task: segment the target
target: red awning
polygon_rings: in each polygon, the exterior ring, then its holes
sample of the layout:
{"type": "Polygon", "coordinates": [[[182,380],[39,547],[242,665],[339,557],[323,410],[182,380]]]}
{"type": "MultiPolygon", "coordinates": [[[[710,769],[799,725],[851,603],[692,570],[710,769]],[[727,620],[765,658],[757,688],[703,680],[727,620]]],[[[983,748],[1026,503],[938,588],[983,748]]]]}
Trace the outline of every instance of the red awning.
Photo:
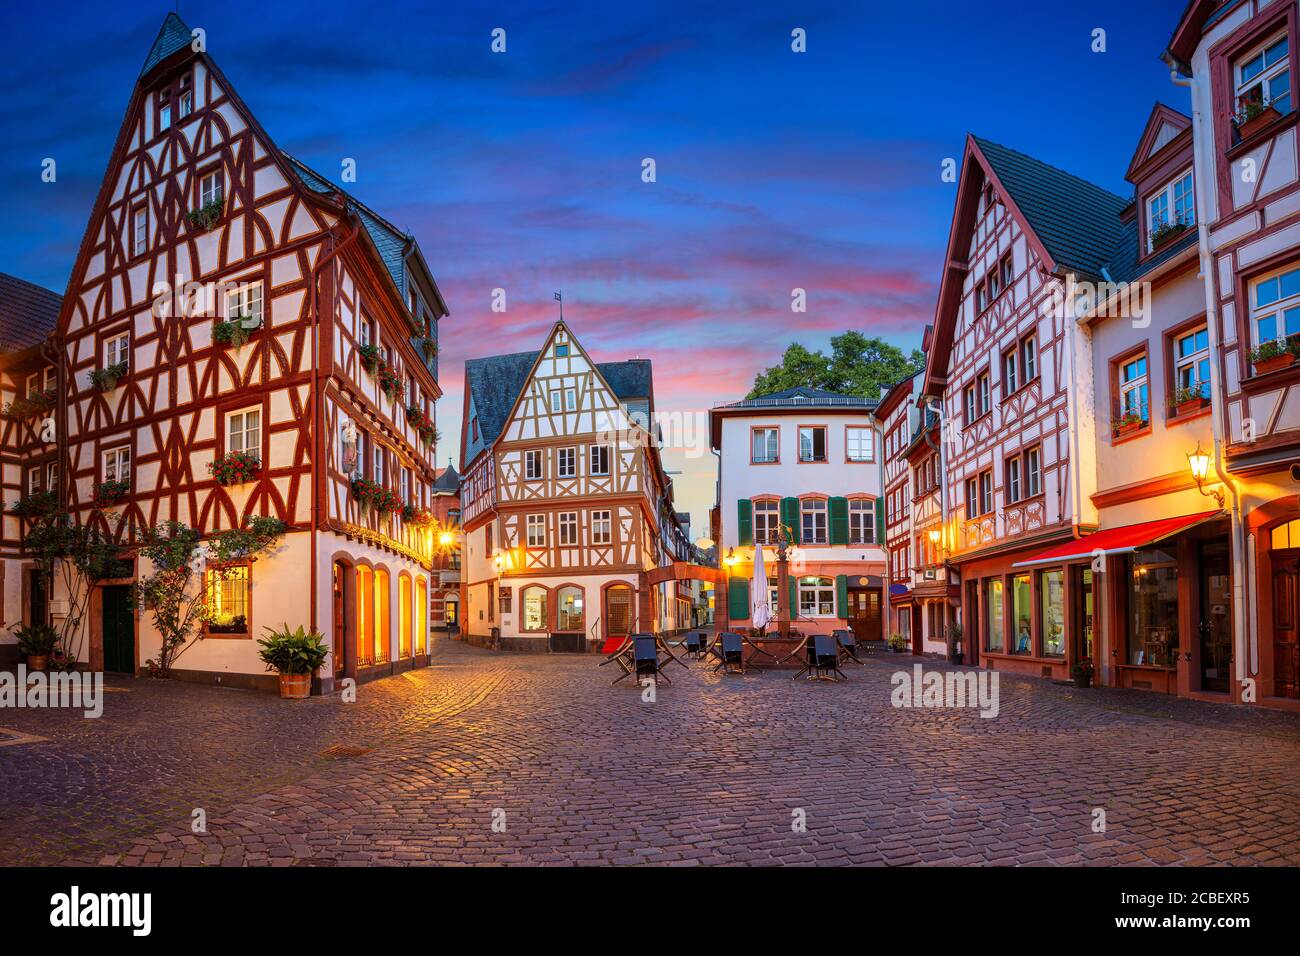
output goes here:
{"type": "Polygon", "coordinates": [[[1066,562],[1091,558],[1098,554],[1126,554],[1172,536],[1218,516],[1223,512],[1216,510],[1197,514],[1166,518],[1103,530],[1052,548],[1033,557],[1014,563],[1014,567],[1066,562]]]}

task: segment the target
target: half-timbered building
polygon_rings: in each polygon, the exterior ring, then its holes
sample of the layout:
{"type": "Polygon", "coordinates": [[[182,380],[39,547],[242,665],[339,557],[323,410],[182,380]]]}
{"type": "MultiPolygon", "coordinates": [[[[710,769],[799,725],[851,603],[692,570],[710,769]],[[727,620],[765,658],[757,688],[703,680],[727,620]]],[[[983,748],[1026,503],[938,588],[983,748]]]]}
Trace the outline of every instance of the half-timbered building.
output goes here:
{"type": "MultiPolygon", "coordinates": [[[[447,309],[415,239],[279,147],[178,16],[169,13],[138,77],[87,225],[51,340],[57,355],[59,461],[57,495],[76,521],[94,521],[126,543],[142,528],[174,520],[207,533],[244,526],[252,516],[277,516],[288,529],[273,555],[241,568],[202,569],[216,613],[178,663],[177,676],[239,684],[266,683],[255,640],[266,625],[305,625],[325,633],[332,652],[318,683],[327,690],[342,676],[366,680],[424,661],[433,545],[425,522],[434,476],[437,323],[447,309]]],[[[148,570],[139,559],[93,597],[89,619],[88,664],[96,669],[140,671],[161,645],[148,616],[130,613],[128,587],[148,570]]]]}
{"type": "Polygon", "coordinates": [[[10,275],[0,274],[0,501],[4,502],[0,528],[0,619],[6,626],[0,632],[0,663],[6,663],[16,655],[16,642],[8,625],[46,621],[51,613],[51,580],[23,553],[24,514],[39,512],[47,501],[53,503],[59,483],[58,433],[56,427],[58,361],[48,339],[57,322],[62,298],[56,293],[10,275]]]}
{"type": "Polygon", "coordinates": [[[671,484],[663,469],[656,439],[652,369],[648,359],[595,363],[565,322],[556,322],[540,350],[471,360],[466,363],[461,499],[463,529],[462,630],[468,640],[505,649],[581,651],[608,637],[673,629],[677,603],[677,581],[648,583],[647,572],[673,563],[689,544],[673,516],[671,484]]]}
{"type": "Polygon", "coordinates": [[[922,377],[919,372],[901,380],[883,392],[875,413],[880,423],[880,439],[883,474],[884,519],[887,568],[887,633],[900,635],[918,653],[924,653],[924,628],[921,605],[915,595],[915,586],[925,581],[923,569],[915,563],[914,556],[923,558],[927,552],[914,543],[913,507],[921,502],[921,482],[914,480],[924,477],[924,468],[917,469],[910,463],[906,453],[918,439],[922,413],[918,401],[922,377]]]}

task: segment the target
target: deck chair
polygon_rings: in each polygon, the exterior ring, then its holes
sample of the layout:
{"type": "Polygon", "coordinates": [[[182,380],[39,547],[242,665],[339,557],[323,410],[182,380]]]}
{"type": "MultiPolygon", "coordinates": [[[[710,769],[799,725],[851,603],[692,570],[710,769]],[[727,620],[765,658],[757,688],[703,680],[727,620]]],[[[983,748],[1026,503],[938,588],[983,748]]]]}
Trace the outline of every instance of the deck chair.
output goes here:
{"type": "Polygon", "coordinates": [[[692,659],[699,660],[707,653],[707,636],[706,632],[700,631],[693,631],[686,634],[684,640],[686,652],[692,659]]]}
{"type": "Polygon", "coordinates": [[[834,680],[845,679],[846,675],[839,669],[840,649],[838,641],[831,635],[814,635],[810,641],[811,651],[809,655],[810,667],[817,679],[830,679],[834,680]]]}
{"type": "Polygon", "coordinates": [[[667,683],[672,682],[664,672],[664,667],[672,655],[661,656],[661,649],[655,636],[650,634],[638,634],[632,636],[632,664],[638,685],[648,678],[657,684],[661,676],[667,683]]]}
{"type": "Polygon", "coordinates": [[[839,648],[839,657],[840,663],[850,660],[862,666],[866,666],[859,656],[859,647],[856,637],[852,631],[847,629],[835,629],[831,636],[837,641],[839,648]]]}
{"type": "Polygon", "coordinates": [[[723,669],[725,674],[735,672],[744,673],[744,639],[741,634],[733,632],[723,632],[719,636],[715,646],[714,654],[719,659],[713,670],[723,669]]]}
{"type": "Polygon", "coordinates": [[[599,651],[606,657],[598,666],[602,667],[612,663],[617,663],[622,671],[621,675],[612,682],[616,684],[634,672],[631,658],[632,644],[631,638],[627,636],[608,637],[599,651]]]}

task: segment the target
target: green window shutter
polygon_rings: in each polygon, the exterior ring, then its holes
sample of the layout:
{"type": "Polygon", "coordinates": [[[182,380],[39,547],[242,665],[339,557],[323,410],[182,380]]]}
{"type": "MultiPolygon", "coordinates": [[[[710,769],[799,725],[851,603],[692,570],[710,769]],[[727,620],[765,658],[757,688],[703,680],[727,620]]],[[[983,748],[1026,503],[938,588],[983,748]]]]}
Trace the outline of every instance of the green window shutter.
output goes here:
{"type": "Polygon", "coordinates": [[[790,497],[781,499],[780,511],[782,523],[791,529],[791,543],[798,544],[801,538],[799,499],[790,497]]]}
{"type": "Polygon", "coordinates": [[[836,576],[836,599],[837,617],[847,620],[849,616],[848,591],[848,579],[847,575],[841,574],[836,576]]]}
{"type": "Polygon", "coordinates": [[[749,582],[746,578],[732,577],[728,583],[728,616],[732,621],[748,619],[751,612],[749,596],[749,582]]]}
{"type": "Polygon", "coordinates": [[[738,545],[743,546],[753,545],[752,524],[752,502],[748,499],[741,499],[737,501],[738,511],[738,545]]]}
{"type": "Polygon", "coordinates": [[[875,504],[875,539],[877,543],[885,544],[886,540],[884,497],[877,497],[875,504]]]}
{"type": "Polygon", "coordinates": [[[788,608],[790,621],[798,618],[798,578],[792,575],[788,579],[788,608]]]}
{"type": "Polygon", "coordinates": [[[844,497],[830,497],[828,505],[829,517],[829,543],[833,545],[847,545],[849,541],[848,500],[844,497]]]}

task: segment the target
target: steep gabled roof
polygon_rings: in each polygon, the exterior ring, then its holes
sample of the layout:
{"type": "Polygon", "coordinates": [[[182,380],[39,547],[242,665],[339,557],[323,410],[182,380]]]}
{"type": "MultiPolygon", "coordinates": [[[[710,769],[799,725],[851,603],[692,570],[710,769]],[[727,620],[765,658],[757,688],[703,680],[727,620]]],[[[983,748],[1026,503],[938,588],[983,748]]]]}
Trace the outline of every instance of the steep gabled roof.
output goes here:
{"type": "Polygon", "coordinates": [[[1190,129],[1192,122],[1190,117],[1178,110],[1157,101],[1149,115],[1142,134],[1126,172],[1125,178],[1128,182],[1137,184],[1138,174],[1146,165],[1183,132],[1190,129]]]}
{"type": "MultiPolygon", "coordinates": [[[[466,360],[465,387],[473,402],[478,418],[480,439],[486,447],[496,440],[518,398],[539,355],[537,350],[466,360]]],[[[618,362],[595,363],[595,367],[621,401],[650,398],[652,391],[652,367],[649,359],[634,359],[618,362]]]]}
{"type": "Polygon", "coordinates": [[[432,486],[434,493],[445,492],[455,493],[459,488],[461,478],[453,465],[449,464],[437,472],[432,486]]]}
{"type": "Polygon", "coordinates": [[[0,273],[0,352],[18,351],[39,345],[52,333],[57,323],[62,301],[60,294],[11,275],[0,273]]]}
{"type": "Polygon", "coordinates": [[[1120,236],[1119,214],[1131,201],[1080,178],[1020,152],[978,137],[971,137],[997,181],[1016,206],[1053,261],[1056,268],[1096,277],[1112,256],[1120,236]]]}
{"type": "Polygon", "coordinates": [[[139,74],[142,77],[171,55],[191,45],[193,37],[190,29],[175,12],[168,12],[139,74]]]}

